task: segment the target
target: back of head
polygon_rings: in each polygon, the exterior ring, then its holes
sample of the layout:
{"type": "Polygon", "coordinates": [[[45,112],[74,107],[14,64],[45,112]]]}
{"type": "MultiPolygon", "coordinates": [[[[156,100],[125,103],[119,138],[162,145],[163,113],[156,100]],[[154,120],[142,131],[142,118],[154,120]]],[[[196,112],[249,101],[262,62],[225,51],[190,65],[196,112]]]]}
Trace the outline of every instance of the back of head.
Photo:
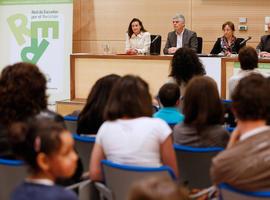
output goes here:
{"type": "Polygon", "coordinates": [[[132,186],[129,193],[129,197],[128,200],[189,200],[188,196],[187,191],[180,187],[176,185],[173,181],[168,178],[162,177],[148,177],[148,178],[135,182],[132,186]]]}
{"type": "Polygon", "coordinates": [[[36,159],[39,153],[45,153],[46,155],[50,155],[55,152],[59,150],[61,145],[60,134],[65,130],[66,130],[62,123],[46,117],[39,116],[37,117],[31,118],[26,122],[20,122],[12,124],[9,130],[9,134],[10,140],[14,150],[15,155],[24,160],[29,166],[32,172],[37,172],[40,170],[36,159]]]}
{"type": "Polygon", "coordinates": [[[40,120],[44,119],[51,120],[60,124],[64,127],[62,128],[66,128],[66,126],[63,116],[62,116],[59,114],[53,111],[46,109],[47,110],[43,110],[34,117],[37,119],[42,119],[40,120]]]}
{"type": "Polygon", "coordinates": [[[97,132],[97,131],[101,125],[104,121],[103,116],[105,106],[107,105],[108,99],[114,85],[120,77],[120,76],[115,74],[112,74],[105,76],[96,81],[90,92],[85,106],[81,112],[79,116],[78,125],[78,133],[83,133],[84,125],[89,123],[93,129],[93,133],[97,132]]]}
{"type": "Polygon", "coordinates": [[[240,62],[241,69],[246,70],[251,70],[255,68],[258,68],[258,56],[256,51],[253,47],[247,46],[244,47],[240,49],[238,58],[240,62]]]}
{"type": "Polygon", "coordinates": [[[179,48],[175,53],[171,62],[170,76],[174,78],[180,86],[182,82],[187,83],[193,76],[198,75],[202,75],[206,74],[204,68],[197,55],[192,49],[183,47],[185,48],[179,48]]]}
{"type": "Polygon", "coordinates": [[[261,75],[254,73],[240,80],[234,91],[232,95],[232,101],[233,99],[232,107],[236,116],[240,120],[266,120],[269,111],[270,105],[270,96],[269,94],[270,88],[268,80],[261,75]]]}
{"type": "Polygon", "coordinates": [[[152,103],[148,85],[144,80],[137,76],[130,75],[126,75],[118,80],[115,84],[110,95],[104,114],[106,120],[113,120],[125,117],[130,118],[135,118],[145,116],[152,116],[152,103]]]}
{"type": "Polygon", "coordinates": [[[29,63],[16,63],[16,64],[8,66],[4,68],[1,74],[0,83],[0,110],[1,116],[0,123],[8,124],[14,121],[22,121],[29,117],[33,116],[41,111],[47,107],[46,84],[46,80],[45,76],[41,73],[37,66],[29,63]]]}
{"type": "Polygon", "coordinates": [[[171,107],[176,106],[176,104],[180,97],[180,90],[178,85],[174,83],[165,83],[160,89],[158,95],[159,99],[161,103],[164,107],[171,107]]]}
{"type": "Polygon", "coordinates": [[[180,21],[184,23],[185,25],[185,18],[182,14],[178,13],[174,16],[173,15],[173,20],[180,21]]]}
{"type": "Polygon", "coordinates": [[[208,125],[221,124],[223,120],[223,110],[216,83],[212,78],[205,76],[200,76],[192,78],[192,79],[187,86],[185,95],[184,99],[184,103],[183,112],[185,116],[184,123],[194,125],[198,130],[208,125]]]}

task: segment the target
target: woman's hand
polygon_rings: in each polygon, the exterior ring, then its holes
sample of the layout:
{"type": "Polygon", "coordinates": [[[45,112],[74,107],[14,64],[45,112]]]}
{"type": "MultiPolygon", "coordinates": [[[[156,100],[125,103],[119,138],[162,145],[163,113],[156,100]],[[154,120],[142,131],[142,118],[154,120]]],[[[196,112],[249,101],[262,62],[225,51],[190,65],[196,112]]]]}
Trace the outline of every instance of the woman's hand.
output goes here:
{"type": "Polygon", "coordinates": [[[127,50],[127,54],[132,55],[134,55],[138,53],[139,52],[135,49],[131,48],[132,49],[127,50]]]}

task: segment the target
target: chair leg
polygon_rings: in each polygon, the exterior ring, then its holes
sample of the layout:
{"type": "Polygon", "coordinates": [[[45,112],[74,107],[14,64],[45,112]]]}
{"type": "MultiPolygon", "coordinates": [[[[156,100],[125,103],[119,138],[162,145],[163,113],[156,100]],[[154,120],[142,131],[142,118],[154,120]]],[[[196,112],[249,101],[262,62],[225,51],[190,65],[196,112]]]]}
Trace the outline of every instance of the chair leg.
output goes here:
{"type": "Polygon", "coordinates": [[[103,184],[98,182],[96,182],[95,185],[96,188],[99,192],[100,196],[100,200],[114,200],[112,191],[103,184]]]}

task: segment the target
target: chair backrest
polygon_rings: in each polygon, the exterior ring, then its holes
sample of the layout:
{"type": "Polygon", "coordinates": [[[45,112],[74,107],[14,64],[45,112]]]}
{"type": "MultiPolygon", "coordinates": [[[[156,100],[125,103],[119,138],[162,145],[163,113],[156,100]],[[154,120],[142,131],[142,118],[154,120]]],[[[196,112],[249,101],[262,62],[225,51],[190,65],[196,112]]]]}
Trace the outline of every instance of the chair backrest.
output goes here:
{"type": "Polygon", "coordinates": [[[198,45],[197,53],[201,54],[202,53],[203,43],[203,38],[201,37],[197,37],[198,45]]]}
{"type": "Polygon", "coordinates": [[[210,173],[209,171],[211,166],[211,162],[212,158],[218,154],[219,152],[223,150],[223,148],[216,147],[202,148],[192,147],[174,144],[174,147],[176,154],[180,176],[180,180],[189,187],[192,188],[197,188],[199,189],[206,188],[212,185],[212,183],[210,177],[210,173]]]}
{"type": "Polygon", "coordinates": [[[91,155],[92,150],[95,142],[95,136],[81,136],[77,134],[73,134],[73,137],[75,141],[75,148],[78,153],[78,154],[82,161],[84,171],[88,171],[89,169],[89,163],[91,155]]]}
{"type": "Polygon", "coordinates": [[[87,200],[91,199],[91,180],[87,179],[86,179],[72,185],[70,185],[66,187],[65,188],[65,189],[70,190],[72,190],[77,193],[78,197],[79,200],[87,200]]]}
{"type": "Polygon", "coordinates": [[[161,35],[151,35],[151,39],[150,50],[150,54],[153,55],[160,55],[161,46],[161,42],[162,40],[161,35]]]}
{"type": "Polygon", "coordinates": [[[22,161],[18,160],[12,160],[4,159],[0,159],[0,199],[2,200],[6,200],[10,199],[11,192],[14,190],[17,185],[23,181],[27,174],[27,171],[26,166],[22,161]]]}
{"type": "Polygon", "coordinates": [[[150,167],[134,166],[117,164],[107,160],[102,160],[102,164],[105,182],[106,186],[113,192],[114,200],[126,200],[127,198],[128,192],[132,183],[143,178],[150,176],[165,176],[170,178],[175,179],[175,176],[173,171],[170,167],[166,166],[156,167],[150,167]]]}
{"type": "Polygon", "coordinates": [[[236,189],[229,185],[224,183],[223,183],[218,186],[220,192],[220,196],[221,196],[223,200],[270,200],[270,191],[266,191],[252,192],[242,191],[238,189],[236,189]]]}
{"type": "Polygon", "coordinates": [[[64,116],[64,120],[67,128],[71,133],[76,133],[77,131],[77,123],[78,117],[76,116],[72,116],[66,115],[68,116],[64,116]]]}

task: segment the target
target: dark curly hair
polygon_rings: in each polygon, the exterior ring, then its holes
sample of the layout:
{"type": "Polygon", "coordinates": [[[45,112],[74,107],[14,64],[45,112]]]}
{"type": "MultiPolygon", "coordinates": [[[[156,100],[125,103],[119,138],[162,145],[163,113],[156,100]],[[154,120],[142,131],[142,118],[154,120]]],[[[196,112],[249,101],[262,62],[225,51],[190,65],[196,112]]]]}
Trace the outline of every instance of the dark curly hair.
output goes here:
{"type": "Polygon", "coordinates": [[[173,77],[176,81],[179,86],[182,82],[187,83],[193,76],[198,75],[203,75],[205,74],[205,70],[203,65],[200,61],[197,55],[192,49],[188,48],[179,48],[175,53],[171,62],[171,67],[169,76],[173,77]]]}
{"type": "Polygon", "coordinates": [[[5,125],[8,125],[13,122],[18,121],[25,121],[27,117],[31,117],[38,113],[47,107],[46,84],[46,79],[37,66],[29,63],[21,63],[23,62],[10,65],[4,68],[1,74],[0,81],[0,111],[1,115],[0,122],[5,125]]]}

